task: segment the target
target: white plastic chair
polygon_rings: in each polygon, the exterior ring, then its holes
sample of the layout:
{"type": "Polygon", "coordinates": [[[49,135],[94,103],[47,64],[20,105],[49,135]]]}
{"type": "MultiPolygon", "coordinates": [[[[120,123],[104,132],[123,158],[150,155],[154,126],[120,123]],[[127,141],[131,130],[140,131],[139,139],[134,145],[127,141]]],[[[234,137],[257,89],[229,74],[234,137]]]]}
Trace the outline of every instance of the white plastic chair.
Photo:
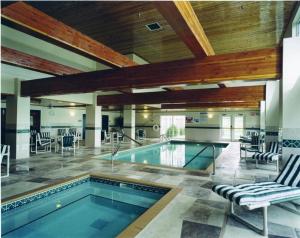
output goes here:
{"type": "Polygon", "coordinates": [[[6,156],[7,160],[6,164],[7,170],[7,171],[6,175],[2,175],[1,173],[1,178],[7,177],[9,176],[10,160],[10,146],[8,145],[1,145],[1,165],[2,165],[4,157],[6,156]]]}

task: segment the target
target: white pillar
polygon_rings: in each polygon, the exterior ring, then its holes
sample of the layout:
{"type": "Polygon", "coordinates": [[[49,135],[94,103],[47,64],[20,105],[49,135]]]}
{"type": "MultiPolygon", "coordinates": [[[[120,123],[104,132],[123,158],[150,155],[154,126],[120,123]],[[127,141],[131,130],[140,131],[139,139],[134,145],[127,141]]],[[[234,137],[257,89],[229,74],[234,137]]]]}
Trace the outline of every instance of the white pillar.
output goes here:
{"type": "Polygon", "coordinates": [[[6,144],[10,145],[10,155],[11,159],[18,159],[29,158],[30,154],[30,97],[20,97],[20,80],[15,79],[15,95],[8,96],[6,102],[6,144]]]}
{"type": "Polygon", "coordinates": [[[85,145],[88,147],[101,147],[101,131],[102,121],[101,106],[97,106],[97,102],[96,98],[97,96],[95,94],[95,98],[94,103],[95,104],[86,106],[86,126],[85,131],[86,129],[85,138],[85,145]]]}
{"type": "Polygon", "coordinates": [[[124,105],[123,115],[124,121],[123,123],[124,133],[134,139],[135,139],[135,105],[126,105],[125,107],[124,105]]]}
{"type": "Polygon", "coordinates": [[[266,105],[265,101],[260,101],[260,131],[263,133],[265,133],[265,128],[266,112],[266,105]]]}
{"type": "Polygon", "coordinates": [[[283,44],[283,67],[282,90],[282,126],[283,148],[283,159],[286,160],[292,152],[293,153],[300,154],[300,69],[299,65],[300,59],[300,37],[295,37],[293,38],[288,38],[284,39],[283,44]]]}
{"type": "Polygon", "coordinates": [[[273,141],[278,141],[278,135],[280,119],[280,105],[279,101],[280,87],[280,82],[281,81],[278,80],[274,81],[268,81],[266,84],[266,127],[265,131],[266,137],[265,136],[266,145],[270,145],[268,144],[273,141]]]}

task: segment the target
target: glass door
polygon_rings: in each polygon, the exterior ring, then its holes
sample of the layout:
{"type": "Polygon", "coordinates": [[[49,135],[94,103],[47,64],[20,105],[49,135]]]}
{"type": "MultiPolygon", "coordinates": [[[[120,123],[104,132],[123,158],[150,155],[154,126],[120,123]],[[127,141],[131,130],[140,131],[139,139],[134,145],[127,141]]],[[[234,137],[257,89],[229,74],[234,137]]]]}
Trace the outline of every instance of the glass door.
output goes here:
{"type": "Polygon", "coordinates": [[[160,119],[160,133],[161,135],[165,135],[170,138],[184,138],[185,136],[185,116],[174,116],[170,115],[172,116],[161,116],[160,119]]]}
{"type": "Polygon", "coordinates": [[[234,120],[233,133],[233,140],[237,140],[243,135],[244,125],[244,116],[240,115],[236,116],[234,116],[234,120]]]}
{"type": "Polygon", "coordinates": [[[223,115],[222,114],[221,123],[221,138],[225,140],[231,140],[231,116],[223,115]]]}

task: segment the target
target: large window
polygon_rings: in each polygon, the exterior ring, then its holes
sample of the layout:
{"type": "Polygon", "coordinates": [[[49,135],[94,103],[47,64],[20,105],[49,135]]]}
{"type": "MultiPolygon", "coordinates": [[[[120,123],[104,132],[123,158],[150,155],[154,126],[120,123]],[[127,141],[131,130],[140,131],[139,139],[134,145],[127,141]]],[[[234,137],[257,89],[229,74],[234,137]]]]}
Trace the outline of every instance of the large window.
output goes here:
{"type": "Polygon", "coordinates": [[[179,138],[184,138],[185,136],[185,116],[161,116],[160,121],[160,134],[163,134],[167,136],[167,137],[174,138],[174,137],[179,138]]]}

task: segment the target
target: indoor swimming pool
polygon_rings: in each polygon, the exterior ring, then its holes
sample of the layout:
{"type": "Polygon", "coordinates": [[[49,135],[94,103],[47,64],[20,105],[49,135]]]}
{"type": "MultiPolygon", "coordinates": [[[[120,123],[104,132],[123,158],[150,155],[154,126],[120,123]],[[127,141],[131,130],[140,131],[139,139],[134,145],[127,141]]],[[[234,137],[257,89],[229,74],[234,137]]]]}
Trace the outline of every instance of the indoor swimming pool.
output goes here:
{"type": "Polygon", "coordinates": [[[2,203],[1,209],[2,217],[2,237],[68,237],[116,237],[134,221],[145,212],[154,204],[171,190],[164,187],[155,187],[147,185],[133,183],[88,176],[65,184],[49,188],[40,192],[22,197],[22,198],[2,203]]]}
{"type": "MultiPolygon", "coordinates": [[[[139,163],[153,165],[158,165],[189,169],[201,170],[205,170],[212,164],[213,160],[213,144],[215,148],[215,158],[217,158],[225,147],[229,144],[225,143],[199,143],[183,141],[171,141],[157,144],[154,144],[119,152],[113,157],[114,161],[119,161],[135,163],[139,163]]],[[[102,156],[103,159],[111,160],[112,158],[111,156],[102,156]]]]}

